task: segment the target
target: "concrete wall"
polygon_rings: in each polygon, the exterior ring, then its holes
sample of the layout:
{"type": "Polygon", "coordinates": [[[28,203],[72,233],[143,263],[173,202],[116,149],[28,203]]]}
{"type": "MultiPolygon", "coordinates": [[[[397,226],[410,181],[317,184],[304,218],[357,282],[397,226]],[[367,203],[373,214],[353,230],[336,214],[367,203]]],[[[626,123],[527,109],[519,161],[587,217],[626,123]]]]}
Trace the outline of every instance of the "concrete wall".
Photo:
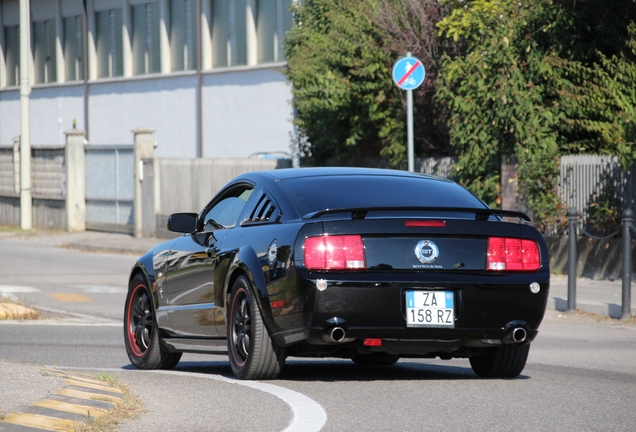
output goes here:
{"type": "MultiPolygon", "coordinates": [[[[597,279],[622,279],[622,238],[614,238],[603,240],[597,240],[585,237],[577,237],[577,275],[597,279]]],[[[568,274],[568,236],[562,236],[545,238],[550,254],[550,260],[551,272],[555,274],[568,274]]],[[[636,241],[632,241],[632,269],[636,268],[636,241]]]]}

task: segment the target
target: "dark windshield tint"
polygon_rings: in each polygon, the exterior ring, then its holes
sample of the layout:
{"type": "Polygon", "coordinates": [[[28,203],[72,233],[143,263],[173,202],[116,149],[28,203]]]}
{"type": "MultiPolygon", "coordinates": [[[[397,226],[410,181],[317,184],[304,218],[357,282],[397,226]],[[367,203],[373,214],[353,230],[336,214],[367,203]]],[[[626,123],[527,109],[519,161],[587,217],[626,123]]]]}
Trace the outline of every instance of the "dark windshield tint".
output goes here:
{"type": "Polygon", "coordinates": [[[398,207],[440,207],[463,208],[486,208],[474,195],[462,187],[452,182],[427,178],[388,176],[367,176],[347,175],[342,176],[308,177],[283,180],[279,183],[294,205],[301,216],[321,210],[343,208],[398,207]]]}

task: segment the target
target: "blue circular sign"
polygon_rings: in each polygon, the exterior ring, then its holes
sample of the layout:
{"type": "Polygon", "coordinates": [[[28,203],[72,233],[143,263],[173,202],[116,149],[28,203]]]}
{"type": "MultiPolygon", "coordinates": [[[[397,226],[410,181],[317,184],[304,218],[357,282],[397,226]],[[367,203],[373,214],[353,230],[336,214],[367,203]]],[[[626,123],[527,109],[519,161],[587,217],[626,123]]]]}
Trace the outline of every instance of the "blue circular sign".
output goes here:
{"type": "Polygon", "coordinates": [[[395,83],[403,90],[412,90],[418,87],[423,83],[425,76],[425,70],[421,61],[414,57],[403,57],[396,62],[393,67],[392,76],[395,83]]]}

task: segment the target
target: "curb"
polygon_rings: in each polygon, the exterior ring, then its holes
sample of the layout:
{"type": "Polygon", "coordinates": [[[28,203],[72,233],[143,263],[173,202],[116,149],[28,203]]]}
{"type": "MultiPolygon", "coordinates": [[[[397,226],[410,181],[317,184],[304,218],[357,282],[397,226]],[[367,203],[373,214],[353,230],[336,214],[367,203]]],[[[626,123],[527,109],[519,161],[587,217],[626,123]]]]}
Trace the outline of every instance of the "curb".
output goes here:
{"type": "Polygon", "coordinates": [[[64,388],[55,394],[50,394],[48,398],[34,403],[26,407],[20,412],[9,413],[0,420],[0,431],[31,431],[35,429],[53,431],[74,431],[94,418],[102,417],[120,404],[124,397],[123,392],[119,389],[106,383],[80,375],[66,373],[58,370],[42,367],[41,370],[66,379],[64,388]]]}
{"type": "Polygon", "coordinates": [[[0,302],[0,320],[33,320],[37,319],[39,315],[38,311],[31,308],[27,307],[11,302],[0,302]]]}
{"type": "MultiPolygon", "coordinates": [[[[576,309],[586,312],[602,316],[606,316],[615,319],[622,319],[622,305],[610,303],[576,302],[576,309]]],[[[562,312],[568,312],[568,300],[558,297],[552,297],[548,299],[547,308],[562,312]]],[[[631,309],[632,316],[636,316],[636,308],[631,309]]]]}

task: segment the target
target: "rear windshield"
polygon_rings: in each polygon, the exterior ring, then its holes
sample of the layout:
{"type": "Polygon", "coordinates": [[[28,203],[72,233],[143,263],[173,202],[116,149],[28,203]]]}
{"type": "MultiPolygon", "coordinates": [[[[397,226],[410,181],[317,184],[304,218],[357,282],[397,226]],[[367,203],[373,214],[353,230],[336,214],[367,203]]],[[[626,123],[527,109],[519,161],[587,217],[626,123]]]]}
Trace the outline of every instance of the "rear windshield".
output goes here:
{"type": "Polygon", "coordinates": [[[453,182],[422,177],[422,178],[392,176],[365,176],[349,175],[342,176],[308,177],[281,180],[279,184],[295,206],[300,216],[326,209],[349,208],[394,207],[438,207],[461,208],[487,208],[484,204],[467,190],[453,182]]]}

